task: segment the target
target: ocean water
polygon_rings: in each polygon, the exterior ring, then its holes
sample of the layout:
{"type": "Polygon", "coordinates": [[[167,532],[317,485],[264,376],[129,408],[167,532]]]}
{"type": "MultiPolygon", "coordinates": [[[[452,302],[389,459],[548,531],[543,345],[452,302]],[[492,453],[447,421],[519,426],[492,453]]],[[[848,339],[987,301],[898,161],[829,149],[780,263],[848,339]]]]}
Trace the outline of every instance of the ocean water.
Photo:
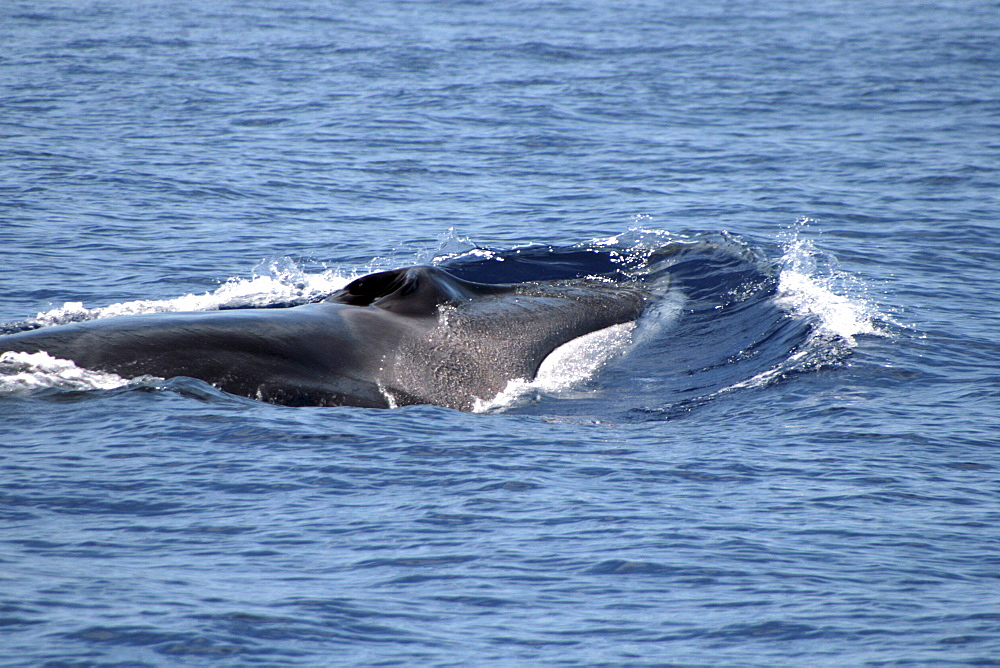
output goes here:
{"type": "Polygon", "coordinates": [[[1000,663],[1000,300],[996,295],[1000,246],[1000,3],[984,0],[849,3],[821,0],[792,8],[764,2],[137,2],[8,1],[0,7],[0,317],[6,331],[127,313],[267,306],[308,300],[366,272],[432,261],[474,278],[521,281],[523,271],[562,271],[581,255],[619,258],[638,271],[654,249],[679,248],[669,291],[633,328],[561,351],[542,373],[466,413],[429,405],[394,409],[288,408],[230,396],[192,379],[124,381],[50,359],[5,355],[0,365],[0,665],[980,665],[1000,663]]]}

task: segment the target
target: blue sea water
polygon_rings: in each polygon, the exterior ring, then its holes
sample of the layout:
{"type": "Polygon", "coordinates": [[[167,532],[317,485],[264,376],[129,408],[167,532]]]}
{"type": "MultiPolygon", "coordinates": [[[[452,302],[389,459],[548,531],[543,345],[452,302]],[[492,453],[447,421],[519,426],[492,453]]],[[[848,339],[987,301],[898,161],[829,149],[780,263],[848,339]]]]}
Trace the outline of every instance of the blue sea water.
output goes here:
{"type": "Polygon", "coordinates": [[[822,0],[792,7],[763,2],[151,2],[7,1],[0,9],[0,322],[46,324],[125,313],[267,305],[329,291],[365,271],[437,261],[484,272],[502,258],[610,249],[634,258],[650,247],[683,243],[694,250],[664,306],[640,320],[633,340],[585,377],[563,385],[532,384],[474,414],[424,405],[394,409],[290,408],[231,397],[193,380],[124,383],[35,360],[0,361],[0,659],[3,665],[978,665],[1000,663],[1000,299],[996,297],[1000,244],[1000,3],[984,0],[850,3],[822,0]],[[701,243],[740,259],[728,265],[701,243]]]}

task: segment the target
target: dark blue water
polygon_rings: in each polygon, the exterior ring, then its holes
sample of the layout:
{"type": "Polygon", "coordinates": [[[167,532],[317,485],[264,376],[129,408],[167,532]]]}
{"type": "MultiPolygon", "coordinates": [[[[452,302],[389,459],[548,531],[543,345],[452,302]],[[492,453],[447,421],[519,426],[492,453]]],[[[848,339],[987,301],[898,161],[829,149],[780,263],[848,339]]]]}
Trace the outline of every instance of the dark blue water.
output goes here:
{"type": "Polygon", "coordinates": [[[987,664],[1000,658],[1000,304],[995,291],[1000,259],[1000,5],[991,1],[842,3],[823,0],[792,9],[769,3],[320,3],[63,3],[13,0],[0,7],[0,322],[46,324],[132,312],[259,306],[308,299],[367,271],[432,261],[509,278],[522,258],[615,251],[639,268],[648,249],[681,243],[670,294],[595,371],[570,383],[532,383],[477,414],[424,406],[385,410],[280,407],[228,396],[194,380],[120,382],[33,360],[0,361],[0,663],[6,665],[653,664],[738,665],[987,664]]]}

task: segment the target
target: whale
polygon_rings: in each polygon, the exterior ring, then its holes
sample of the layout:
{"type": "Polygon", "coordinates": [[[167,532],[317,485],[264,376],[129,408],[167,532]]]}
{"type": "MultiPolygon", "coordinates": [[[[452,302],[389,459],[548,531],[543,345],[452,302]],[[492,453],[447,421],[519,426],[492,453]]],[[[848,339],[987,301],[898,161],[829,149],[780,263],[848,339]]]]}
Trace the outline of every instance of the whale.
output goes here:
{"type": "Polygon", "coordinates": [[[292,406],[349,406],[375,408],[427,404],[467,411],[498,396],[512,380],[532,380],[547,356],[562,345],[587,334],[638,319],[650,303],[651,292],[639,282],[588,278],[495,284],[462,279],[437,266],[421,265],[363,275],[317,302],[281,307],[127,315],[46,327],[0,336],[0,352],[44,353],[91,370],[113,373],[125,379],[191,377],[208,383],[225,392],[270,403],[292,406]]]}

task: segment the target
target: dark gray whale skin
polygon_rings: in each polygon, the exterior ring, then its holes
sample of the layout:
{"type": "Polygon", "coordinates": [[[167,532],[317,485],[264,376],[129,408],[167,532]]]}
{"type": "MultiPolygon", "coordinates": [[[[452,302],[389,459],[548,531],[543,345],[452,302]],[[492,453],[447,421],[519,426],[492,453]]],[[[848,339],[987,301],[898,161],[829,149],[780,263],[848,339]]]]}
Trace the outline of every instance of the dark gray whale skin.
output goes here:
{"type": "Polygon", "coordinates": [[[44,352],[88,369],[111,372],[128,379],[147,375],[165,378],[185,376],[208,382],[223,391],[277,404],[331,406],[388,407],[415,404],[431,404],[470,411],[478,400],[493,400],[512,379],[532,379],[545,357],[560,345],[585,334],[639,318],[650,295],[638,284],[581,279],[577,280],[496,285],[463,281],[436,267],[418,266],[362,276],[321,302],[285,308],[149,314],[117,317],[43,328],[0,337],[0,351],[44,352]]]}

